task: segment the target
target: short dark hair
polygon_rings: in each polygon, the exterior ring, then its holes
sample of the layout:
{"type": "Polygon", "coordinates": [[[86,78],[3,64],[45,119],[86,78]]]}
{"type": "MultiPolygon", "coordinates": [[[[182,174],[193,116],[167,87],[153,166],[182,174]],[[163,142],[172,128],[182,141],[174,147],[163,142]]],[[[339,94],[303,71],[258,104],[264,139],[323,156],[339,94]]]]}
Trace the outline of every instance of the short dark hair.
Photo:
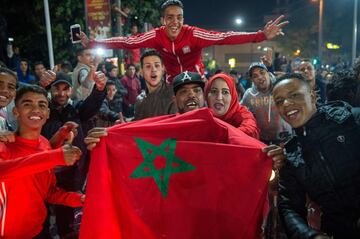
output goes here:
{"type": "Polygon", "coordinates": [[[309,89],[311,88],[309,84],[306,80],[301,74],[297,73],[290,73],[282,75],[281,76],[277,78],[275,82],[273,83],[273,87],[274,87],[279,83],[284,80],[289,79],[296,79],[300,81],[306,85],[309,89]]]}
{"type": "Polygon", "coordinates": [[[183,3],[179,0],[168,0],[164,2],[161,6],[161,17],[164,17],[165,11],[166,8],[170,6],[177,6],[181,8],[182,9],[184,9],[183,3]]]}
{"type": "Polygon", "coordinates": [[[44,96],[48,101],[47,95],[47,91],[43,88],[39,86],[35,85],[24,85],[17,90],[15,100],[15,105],[17,105],[17,104],[23,96],[25,94],[29,92],[36,93],[36,94],[40,94],[44,95],[44,96]]]}
{"type": "Polygon", "coordinates": [[[16,74],[16,73],[9,69],[5,67],[0,67],[0,73],[4,73],[9,75],[15,78],[16,80],[16,82],[18,82],[18,78],[16,74]]]}
{"type": "Polygon", "coordinates": [[[153,49],[151,49],[146,51],[141,55],[140,62],[142,68],[143,66],[143,61],[145,57],[154,56],[155,56],[159,57],[162,64],[163,64],[163,62],[161,54],[157,51],[153,49]]]}
{"type": "Polygon", "coordinates": [[[111,85],[115,85],[116,87],[116,83],[112,80],[108,80],[106,83],[106,87],[111,85]]]}
{"type": "Polygon", "coordinates": [[[81,46],[77,48],[76,51],[76,56],[78,56],[82,55],[85,50],[90,49],[92,48],[88,47],[85,47],[81,46]]]}
{"type": "Polygon", "coordinates": [[[126,69],[127,71],[130,67],[134,67],[136,70],[136,68],[135,64],[131,63],[129,64],[127,64],[126,69]]]}
{"type": "Polygon", "coordinates": [[[61,65],[61,69],[66,69],[70,71],[72,71],[72,64],[69,62],[71,61],[65,60],[63,61],[62,61],[61,65]]]}
{"type": "Polygon", "coordinates": [[[45,66],[43,62],[41,61],[37,61],[33,64],[35,69],[35,66],[40,65],[41,65],[45,66]]]}

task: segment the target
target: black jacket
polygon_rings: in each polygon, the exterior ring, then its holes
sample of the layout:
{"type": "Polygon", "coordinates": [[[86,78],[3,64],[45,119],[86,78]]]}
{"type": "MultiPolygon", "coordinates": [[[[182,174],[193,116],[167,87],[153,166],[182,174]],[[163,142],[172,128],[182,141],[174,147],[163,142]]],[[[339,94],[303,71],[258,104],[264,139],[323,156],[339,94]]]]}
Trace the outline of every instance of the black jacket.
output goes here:
{"type": "Polygon", "coordinates": [[[74,139],[73,144],[82,150],[82,156],[78,163],[78,168],[76,165],[71,167],[64,167],[56,170],[57,181],[59,186],[67,190],[80,190],[87,171],[88,164],[85,160],[87,157],[87,151],[84,142],[85,134],[83,130],[89,123],[89,119],[98,113],[102,103],[106,95],[106,90],[98,91],[95,86],[90,95],[83,101],[73,102],[72,104],[68,104],[60,110],[57,107],[52,101],[50,104],[50,116],[46,123],[42,129],[42,135],[48,139],[49,139],[68,121],[72,121],[79,124],[77,136],[74,139]],[[79,174],[79,173],[81,173],[81,179],[79,174]]]}
{"type": "Polygon", "coordinates": [[[318,107],[318,111],[303,127],[295,129],[295,135],[285,146],[285,150],[288,160],[284,168],[280,169],[279,194],[279,209],[289,237],[294,238],[310,238],[319,233],[308,226],[306,220],[307,211],[305,206],[306,202],[306,194],[316,203],[320,206],[322,213],[321,231],[334,236],[335,239],[342,238],[360,238],[360,225],[355,225],[360,218],[360,119],[359,109],[352,108],[344,102],[336,102],[318,107]]]}

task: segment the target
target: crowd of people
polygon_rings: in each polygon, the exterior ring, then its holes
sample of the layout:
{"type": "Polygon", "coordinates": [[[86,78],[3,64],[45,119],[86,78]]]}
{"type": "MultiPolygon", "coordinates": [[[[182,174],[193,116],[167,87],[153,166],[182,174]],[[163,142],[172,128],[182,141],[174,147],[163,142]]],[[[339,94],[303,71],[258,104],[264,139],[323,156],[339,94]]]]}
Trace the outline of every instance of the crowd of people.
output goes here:
{"type": "Polygon", "coordinates": [[[272,59],[264,57],[250,64],[247,72],[242,75],[235,70],[228,72],[220,70],[210,76],[205,76],[200,50],[210,45],[239,44],[268,40],[283,35],[282,29],[288,24],[282,16],[266,24],[263,30],[253,33],[227,32],[214,32],[184,24],[182,3],[178,0],[166,0],[161,7],[161,27],[139,34],[135,28],[131,35],[100,40],[89,39],[82,31],[79,36],[83,45],[76,52],[77,64],[73,69],[69,61],[65,61],[56,69],[47,70],[41,61],[33,63],[33,74],[28,60],[20,58],[14,64],[0,66],[0,117],[1,123],[0,142],[0,238],[77,238],[80,209],[85,199],[87,174],[90,161],[90,152],[107,133],[106,127],[156,116],[171,114],[182,114],[205,107],[209,108],[213,115],[248,135],[268,145],[262,151],[273,159],[273,168],[278,176],[269,189],[271,208],[263,229],[264,238],[360,238],[360,149],[356,146],[360,136],[360,118],[358,108],[360,104],[360,60],[352,67],[327,76],[319,74],[309,59],[302,59],[300,64],[282,70],[279,55],[272,59]],[[121,76],[116,65],[94,55],[92,48],[97,46],[129,49],[150,48],[141,53],[137,51],[128,58],[125,75],[121,76]]]}

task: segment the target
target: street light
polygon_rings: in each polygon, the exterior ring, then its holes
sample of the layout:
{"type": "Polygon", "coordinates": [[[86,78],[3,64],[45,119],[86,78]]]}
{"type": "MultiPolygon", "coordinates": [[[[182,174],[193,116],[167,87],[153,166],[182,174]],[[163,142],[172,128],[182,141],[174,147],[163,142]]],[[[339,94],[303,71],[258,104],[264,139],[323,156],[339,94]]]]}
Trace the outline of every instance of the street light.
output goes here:
{"type": "Polygon", "coordinates": [[[235,21],[236,26],[237,25],[241,25],[243,22],[244,21],[240,18],[236,18],[235,21]]]}
{"type": "Polygon", "coordinates": [[[358,4],[358,0],[354,0],[354,6],[353,23],[353,34],[352,51],[352,64],[354,64],[356,56],[357,44],[357,16],[358,4]]]}

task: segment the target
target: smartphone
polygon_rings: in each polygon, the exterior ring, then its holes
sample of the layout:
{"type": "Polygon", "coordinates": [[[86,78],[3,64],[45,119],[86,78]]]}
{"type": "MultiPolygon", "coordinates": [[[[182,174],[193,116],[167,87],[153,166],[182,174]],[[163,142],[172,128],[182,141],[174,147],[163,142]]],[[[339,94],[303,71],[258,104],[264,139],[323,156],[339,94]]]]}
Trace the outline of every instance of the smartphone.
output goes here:
{"type": "Polygon", "coordinates": [[[77,43],[81,42],[80,38],[76,35],[79,34],[80,34],[81,28],[79,24],[75,24],[70,26],[71,37],[72,43],[77,43]]]}

